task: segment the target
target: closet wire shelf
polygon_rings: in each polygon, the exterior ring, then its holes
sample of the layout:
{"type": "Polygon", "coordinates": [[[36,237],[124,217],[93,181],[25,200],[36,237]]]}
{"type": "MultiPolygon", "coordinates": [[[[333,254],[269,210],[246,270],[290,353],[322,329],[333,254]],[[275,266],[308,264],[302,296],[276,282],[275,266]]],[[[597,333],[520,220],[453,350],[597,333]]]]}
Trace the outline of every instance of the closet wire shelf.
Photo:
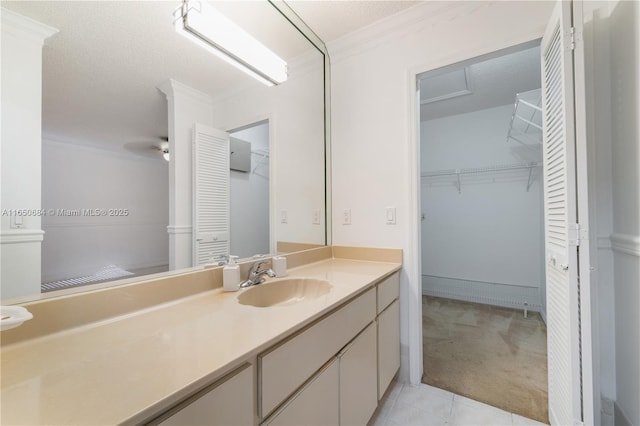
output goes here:
{"type": "Polygon", "coordinates": [[[524,145],[539,144],[542,142],[542,110],[541,101],[542,103],[541,89],[536,89],[524,92],[517,93],[515,98],[514,107],[507,134],[507,141],[512,140],[524,145]]]}
{"type": "Polygon", "coordinates": [[[270,154],[269,150],[263,149],[258,149],[254,150],[251,150],[251,154],[257,155],[259,157],[256,163],[252,169],[250,174],[254,174],[259,167],[264,164],[267,164],[269,160],[270,154]]]}
{"type": "Polygon", "coordinates": [[[484,167],[440,170],[430,171],[421,173],[421,178],[430,178],[448,176],[456,176],[456,180],[455,184],[459,194],[461,194],[461,186],[460,175],[470,175],[520,170],[528,169],[529,171],[526,189],[529,192],[533,179],[533,169],[543,166],[541,162],[531,162],[529,163],[519,163],[513,164],[495,165],[484,167]]]}

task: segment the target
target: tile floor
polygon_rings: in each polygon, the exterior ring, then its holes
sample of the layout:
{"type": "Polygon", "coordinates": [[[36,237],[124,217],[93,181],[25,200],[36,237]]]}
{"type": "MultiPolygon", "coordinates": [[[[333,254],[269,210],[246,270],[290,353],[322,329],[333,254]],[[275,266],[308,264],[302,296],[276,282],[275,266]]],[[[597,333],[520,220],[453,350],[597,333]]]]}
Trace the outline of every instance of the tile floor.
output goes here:
{"type": "Polygon", "coordinates": [[[405,426],[419,425],[500,426],[513,426],[517,425],[540,426],[544,424],[502,410],[438,388],[423,384],[416,386],[394,382],[385,399],[381,402],[381,406],[370,422],[372,426],[392,425],[405,426]]]}

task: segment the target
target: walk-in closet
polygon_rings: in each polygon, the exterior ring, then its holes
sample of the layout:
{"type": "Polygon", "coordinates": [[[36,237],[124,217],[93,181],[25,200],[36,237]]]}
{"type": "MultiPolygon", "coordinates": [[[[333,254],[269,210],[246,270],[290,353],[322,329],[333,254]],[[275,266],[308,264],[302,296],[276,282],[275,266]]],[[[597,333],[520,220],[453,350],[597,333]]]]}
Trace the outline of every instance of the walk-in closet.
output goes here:
{"type": "Polygon", "coordinates": [[[420,77],[421,215],[424,370],[423,382],[547,423],[547,378],[545,302],[543,186],[542,182],[542,136],[540,47],[535,43],[513,48],[425,73],[420,77]]]}

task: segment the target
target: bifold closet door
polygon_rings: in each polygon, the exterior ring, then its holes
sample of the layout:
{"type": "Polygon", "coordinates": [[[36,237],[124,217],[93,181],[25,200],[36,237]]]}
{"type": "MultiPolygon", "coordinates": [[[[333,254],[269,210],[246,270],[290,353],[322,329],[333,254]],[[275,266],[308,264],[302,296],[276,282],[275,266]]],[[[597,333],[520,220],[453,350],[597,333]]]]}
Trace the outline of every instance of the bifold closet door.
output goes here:
{"type": "Polygon", "coordinates": [[[584,110],[584,103],[576,102],[576,90],[575,83],[575,71],[584,65],[575,60],[576,41],[571,2],[558,1],[541,43],[543,100],[543,141],[546,280],[547,286],[549,419],[552,425],[575,425],[584,422],[583,412],[591,403],[583,406],[589,395],[583,395],[583,375],[585,367],[592,368],[583,364],[583,347],[581,343],[581,322],[590,335],[590,322],[581,316],[580,291],[589,291],[588,277],[579,285],[579,265],[580,221],[587,223],[586,212],[578,208],[579,195],[576,176],[577,164],[577,134],[584,135],[576,127],[576,123],[583,124],[581,119],[577,119],[576,105],[584,110]]]}
{"type": "Polygon", "coordinates": [[[195,123],[193,130],[193,224],[193,266],[205,264],[213,257],[229,254],[229,248],[230,240],[229,236],[230,184],[230,145],[228,133],[201,124],[195,123]]]}

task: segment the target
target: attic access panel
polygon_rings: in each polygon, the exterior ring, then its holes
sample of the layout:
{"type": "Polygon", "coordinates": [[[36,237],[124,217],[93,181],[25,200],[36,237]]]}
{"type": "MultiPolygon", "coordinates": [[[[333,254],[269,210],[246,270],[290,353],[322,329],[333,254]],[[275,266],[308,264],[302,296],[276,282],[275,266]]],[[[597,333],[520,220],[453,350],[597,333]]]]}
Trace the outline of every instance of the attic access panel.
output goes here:
{"type": "Polygon", "coordinates": [[[422,105],[466,95],[473,93],[471,89],[469,67],[455,69],[448,72],[431,76],[420,80],[420,91],[421,97],[420,102],[422,105]]]}

